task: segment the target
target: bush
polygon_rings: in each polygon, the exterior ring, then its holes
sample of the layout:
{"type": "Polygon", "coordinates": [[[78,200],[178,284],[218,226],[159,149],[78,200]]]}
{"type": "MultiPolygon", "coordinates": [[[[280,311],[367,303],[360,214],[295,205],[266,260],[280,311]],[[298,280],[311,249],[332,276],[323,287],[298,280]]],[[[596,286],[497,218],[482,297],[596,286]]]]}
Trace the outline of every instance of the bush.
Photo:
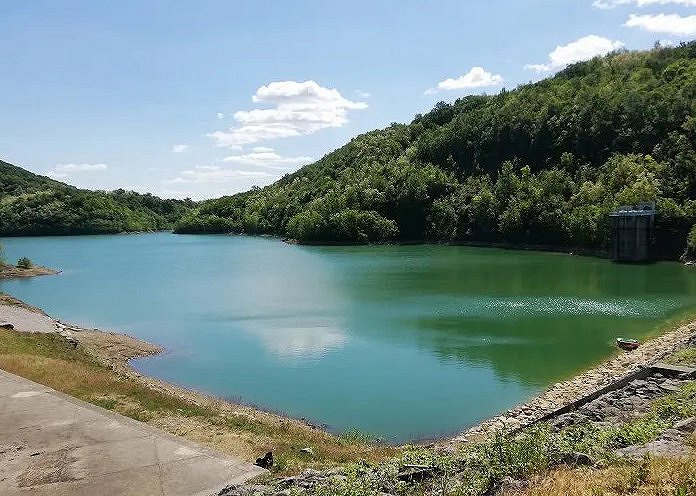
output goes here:
{"type": "Polygon", "coordinates": [[[688,235],[687,240],[687,246],[688,252],[692,254],[696,252],[696,225],[693,225],[688,235]]]}
{"type": "Polygon", "coordinates": [[[289,220],[287,233],[290,237],[299,241],[311,242],[324,241],[351,242],[365,243],[386,241],[395,238],[398,234],[398,229],[394,221],[386,218],[374,211],[364,211],[353,209],[345,209],[325,217],[313,210],[309,210],[298,213],[289,220]]]}
{"type": "Polygon", "coordinates": [[[238,231],[233,221],[230,219],[210,214],[203,214],[193,213],[185,216],[176,224],[174,232],[178,234],[225,234],[238,231]]]}
{"type": "Polygon", "coordinates": [[[18,268],[25,269],[29,269],[33,267],[33,263],[30,259],[26,257],[23,257],[18,260],[17,264],[16,264],[18,268]]]}

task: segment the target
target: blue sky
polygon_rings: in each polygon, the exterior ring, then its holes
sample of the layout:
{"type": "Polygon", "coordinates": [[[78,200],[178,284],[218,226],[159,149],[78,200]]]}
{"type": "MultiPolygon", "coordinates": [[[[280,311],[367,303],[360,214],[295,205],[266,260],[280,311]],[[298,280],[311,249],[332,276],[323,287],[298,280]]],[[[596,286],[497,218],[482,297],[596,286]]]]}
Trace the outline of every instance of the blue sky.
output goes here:
{"type": "Polygon", "coordinates": [[[569,63],[620,47],[639,49],[651,47],[657,40],[670,43],[696,38],[696,0],[353,0],[349,2],[309,0],[155,0],[104,2],[81,0],[0,0],[0,110],[0,155],[2,159],[71,184],[96,189],[128,188],[169,197],[207,198],[263,186],[344,144],[357,134],[396,122],[407,122],[439,101],[450,101],[470,93],[491,93],[552,74],[569,63]]]}

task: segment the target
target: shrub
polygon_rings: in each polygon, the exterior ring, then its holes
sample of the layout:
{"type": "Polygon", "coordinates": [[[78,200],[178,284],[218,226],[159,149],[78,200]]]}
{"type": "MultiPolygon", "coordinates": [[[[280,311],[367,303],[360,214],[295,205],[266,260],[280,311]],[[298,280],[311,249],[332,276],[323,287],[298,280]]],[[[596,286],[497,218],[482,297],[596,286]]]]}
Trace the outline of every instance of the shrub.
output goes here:
{"type": "Polygon", "coordinates": [[[25,269],[29,269],[33,267],[33,263],[30,259],[26,257],[23,257],[18,260],[17,264],[16,264],[18,268],[25,269]]]}
{"type": "Polygon", "coordinates": [[[688,235],[687,240],[687,251],[690,255],[696,253],[696,225],[693,225],[688,235]]]}

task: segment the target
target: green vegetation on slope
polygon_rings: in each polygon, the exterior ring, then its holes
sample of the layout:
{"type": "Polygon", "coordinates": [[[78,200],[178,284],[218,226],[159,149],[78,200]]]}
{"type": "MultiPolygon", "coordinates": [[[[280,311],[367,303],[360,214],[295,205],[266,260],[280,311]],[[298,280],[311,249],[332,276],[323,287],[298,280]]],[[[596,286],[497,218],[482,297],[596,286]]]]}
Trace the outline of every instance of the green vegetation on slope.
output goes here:
{"type": "Polygon", "coordinates": [[[684,249],[687,232],[696,219],[696,42],[673,48],[658,47],[648,52],[620,52],[568,67],[550,79],[491,96],[467,96],[451,104],[439,103],[430,113],[416,116],[413,122],[363,134],[336,151],[265,188],[202,203],[177,224],[177,233],[234,232],[288,236],[303,242],[376,242],[390,240],[413,240],[529,244],[602,249],[609,238],[607,213],[617,205],[656,199],[659,210],[660,255],[676,259],[684,249]]]}
{"type": "Polygon", "coordinates": [[[119,189],[111,192],[91,191],[76,188],[30,172],[0,160],[0,236],[33,235],[95,234],[169,229],[194,204],[190,201],[164,200],[148,194],[144,194],[119,189]]]}

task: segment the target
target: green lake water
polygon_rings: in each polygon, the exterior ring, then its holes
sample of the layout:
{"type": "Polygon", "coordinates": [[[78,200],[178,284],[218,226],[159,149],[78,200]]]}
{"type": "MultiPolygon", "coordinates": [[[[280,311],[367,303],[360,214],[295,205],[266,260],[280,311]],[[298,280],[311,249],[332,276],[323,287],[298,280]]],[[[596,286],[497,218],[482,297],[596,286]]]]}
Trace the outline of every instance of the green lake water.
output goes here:
{"type": "Polygon", "coordinates": [[[288,245],[275,239],[227,236],[183,236],[159,234],[1,239],[11,261],[25,255],[41,264],[64,270],[57,276],[0,282],[0,288],[71,323],[129,333],[167,347],[165,355],[133,361],[140,372],[208,393],[314,421],[336,431],[355,429],[395,442],[453,434],[529,398],[549,386],[611,355],[616,336],[644,338],[665,322],[696,309],[696,271],[671,262],[651,265],[616,265],[605,260],[557,254],[443,246],[312,247],[288,245]]]}

